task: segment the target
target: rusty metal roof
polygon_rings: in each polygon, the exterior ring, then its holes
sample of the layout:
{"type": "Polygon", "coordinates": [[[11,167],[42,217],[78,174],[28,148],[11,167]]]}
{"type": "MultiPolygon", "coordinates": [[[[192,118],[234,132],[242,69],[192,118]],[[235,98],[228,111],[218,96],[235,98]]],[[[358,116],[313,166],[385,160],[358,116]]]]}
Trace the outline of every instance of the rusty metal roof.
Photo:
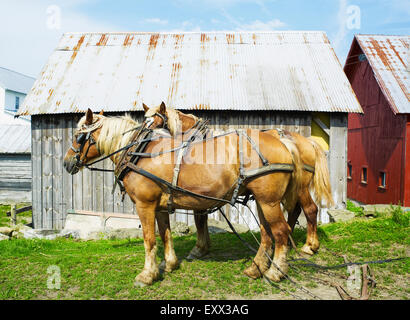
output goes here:
{"type": "Polygon", "coordinates": [[[277,32],[205,32],[175,33],[65,33],[19,110],[19,115],[27,115],[84,112],[88,107],[95,111],[127,111],[142,110],[142,101],[149,106],[157,105],[164,101],[167,105],[183,110],[205,109],[214,110],[266,110],[348,112],[362,112],[361,107],[324,32],[283,31],[277,32]]]}
{"type": "Polygon", "coordinates": [[[392,109],[395,114],[406,113],[410,113],[410,69],[409,65],[410,61],[409,52],[410,36],[374,35],[356,35],[355,37],[373,70],[376,79],[382,91],[389,102],[392,109]]]}

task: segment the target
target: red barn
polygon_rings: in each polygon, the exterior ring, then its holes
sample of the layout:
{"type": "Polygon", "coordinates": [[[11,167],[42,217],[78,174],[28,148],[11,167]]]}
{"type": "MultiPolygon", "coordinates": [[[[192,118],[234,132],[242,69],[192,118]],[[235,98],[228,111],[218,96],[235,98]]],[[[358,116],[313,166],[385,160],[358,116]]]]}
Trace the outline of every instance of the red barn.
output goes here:
{"type": "Polygon", "coordinates": [[[348,114],[348,159],[347,170],[348,174],[347,197],[367,204],[384,203],[401,204],[405,206],[410,206],[410,81],[409,52],[410,36],[360,35],[355,35],[345,64],[344,70],[363,109],[364,114],[348,114]]]}

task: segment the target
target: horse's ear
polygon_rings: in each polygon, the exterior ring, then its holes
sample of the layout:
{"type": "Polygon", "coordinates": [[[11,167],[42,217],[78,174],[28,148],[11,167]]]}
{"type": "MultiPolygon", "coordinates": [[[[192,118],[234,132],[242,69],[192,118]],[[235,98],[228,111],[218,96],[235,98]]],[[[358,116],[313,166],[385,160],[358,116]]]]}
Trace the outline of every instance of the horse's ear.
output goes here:
{"type": "Polygon", "coordinates": [[[104,111],[102,109],[99,114],[99,115],[103,115],[104,113],[104,111]]]}
{"type": "Polygon", "coordinates": [[[144,103],[142,103],[144,111],[147,112],[149,109],[148,105],[147,107],[144,103]]]}
{"type": "Polygon", "coordinates": [[[160,110],[159,110],[161,114],[165,114],[166,111],[166,107],[164,102],[162,102],[160,106],[160,110]]]}
{"type": "Polygon", "coordinates": [[[89,107],[86,113],[86,119],[85,124],[87,125],[91,125],[93,120],[93,113],[91,109],[89,107]]]}

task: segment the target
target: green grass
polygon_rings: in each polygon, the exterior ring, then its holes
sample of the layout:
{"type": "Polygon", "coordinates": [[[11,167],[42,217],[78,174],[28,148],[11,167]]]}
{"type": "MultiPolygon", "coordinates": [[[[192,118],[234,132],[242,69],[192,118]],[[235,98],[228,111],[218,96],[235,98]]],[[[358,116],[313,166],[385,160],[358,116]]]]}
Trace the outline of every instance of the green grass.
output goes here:
{"type": "Polygon", "coordinates": [[[352,201],[348,200],[347,199],[346,209],[352,212],[354,212],[357,217],[365,216],[364,215],[364,211],[362,207],[358,206],[355,205],[352,201]]]}
{"type": "MultiPolygon", "coordinates": [[[[0,227],[10,226],[10,217],[5,214],[11,210],[10,205],[8,205],[0,204],[0,227]]],[[[25,224],[31,221],[32,211],[30,210],[25,212],[17,214],[17,223],[20,223],[25,224]]],[[[28,206],[30,204],[26,204],[22,203],[17,205],[17,208],[28,206]]]]}
{"type": "MultiPolygon", "coordinates": [[[[142,270],[144,262],[144,248],[142,239],[122,240],[78,241],[73,239],[45,240],[33,240],[17,239],[0,242],[0,299],[228,299],[277,298],[280,290],[260,279],[252,280],[243,275],[243,270],[250,265],[253,255],[233,234],[213,234],[211,238],[212,244],[211,253],[203,259],[191,262],[184,260],[179,268],[171,273],[161,275],[161,279],[149,287],[137,288],[133,286],[134,279],[138,272],[142,270]],[[47,268],[54,265],[61,269],[61,286],[60,290],[47,288],[47,268]]],[[[321,226],[318,230],[322,248],[310,259],[318,263],[330,265],[343,263],[343,259],[333,255],[326,249],[347,255],[350,261],[364,261],[409,256],[409,226],[392,216],[368,220],[358,218],[349,223],[337,223],[321,226]]],[[[374,299],[410,299],[408,276],[410,269],[410,260],[406,260],[371,266],[378,284],[370,296],[374,299]]],[[[290,268],[290,277],[310,290],[319,290],[318,283],[314,278],[321,276],[316,270],[306,267],[290,268]]],[[[195,244],[196,236],[174,237],[175,250],[180,260],[184,258],[195,244]]],[[[306,236],[305,230],[296,229],[293,236],[299,249],[303,244],[306,236]]],[[[279,286],[289,292],[295,287],[287,280],[283,280],[279,286]]],[[[159,240],[158,261],[163,260],[163,245],[159,240]]],[[[242,236],[250,243],[257,246],[251,234],[247,233],[242,236]]],[[[339,275],[347,275],[346,268],[334,271],[339,275]]],[[[289,255],[289,259],[297,257],[292,249],[289,255]]],[[[289,295],[284,298],[293,298],[289,295]]]]}

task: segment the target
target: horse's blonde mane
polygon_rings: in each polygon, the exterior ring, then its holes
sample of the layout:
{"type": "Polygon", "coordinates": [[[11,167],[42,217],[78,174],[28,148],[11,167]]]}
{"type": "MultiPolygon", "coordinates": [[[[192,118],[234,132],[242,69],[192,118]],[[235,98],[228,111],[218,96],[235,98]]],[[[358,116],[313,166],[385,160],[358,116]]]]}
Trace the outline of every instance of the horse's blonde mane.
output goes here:
{"type": "MultiPolygon", "coordinates": [[[[168,119],[168,127],[170,132],[173,137],[182,131],[182,124],[179,115],[180,113],[181,112],[177,110],[167,106],[166,111],[166,115],[168,119]]],[[[146,112],[145,117],[151,117],[155,115],[155,113],[159,113],[160,109],[160,106],[156,106],[158,107],[151,108],[146,112]]],[[[184,116],[188,116],[193,118],[197,122],[198,118],[192,114],[183,114],[184,116]]]]}
{"type": "MultiPolygon", "coordinates": [[[[107,155],[127,145],[134,131],[131,131],[124,134],[124,132],[136,127],[140,124],[129,116],[130,115],[111,117],[107,117],[100,115],[93,115],[93,124],[84,128],[85,120],[85,116],[79,120],[77,129],[81,132],[93,131],[96,128],[101,128],[97,142],[97,148],[101,155],[107,155]]],[[[116,160],[120,153],[118,153],[114,157],[116,160]]]]}

